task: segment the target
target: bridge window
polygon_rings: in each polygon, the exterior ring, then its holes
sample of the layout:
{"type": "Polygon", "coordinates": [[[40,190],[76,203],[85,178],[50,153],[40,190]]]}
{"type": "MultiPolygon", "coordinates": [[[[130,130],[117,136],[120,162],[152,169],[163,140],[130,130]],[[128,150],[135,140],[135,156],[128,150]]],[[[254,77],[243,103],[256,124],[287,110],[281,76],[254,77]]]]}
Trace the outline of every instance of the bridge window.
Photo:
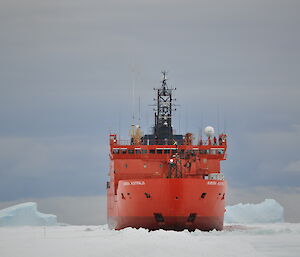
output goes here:
{"type": "Polygon", "coordinates": [[[216,154],[216,150],[215,149],[211,149],[210,151],[210,155],[211,154],[215,155],[216,154]]]}
{"type": "Polygon", "coordinates": [[[136,154],[141,154],[141,149],[136,149],[136,154]]]}
{"type": "Polygon", "coordinates": [[[113,149],[113,154],[119,154],[119,149],[115,149],[117,148],[113,149]]]}
{"type": "Polygon", "coordinates": [[[150,149],[149,153],[150,151],[150,154],[155,154],[155,149],[150,149]]]}
{"type": "Polygon", "coordinates": [[[164,149],[164,154],[170,154],[170,149],[164,149]]]}
{"type": "Polygon", "coordinates": [[[220,154],[224,154],[224,149],[219,149],[218,152],[220,154]]]}
{"type": "Polygon", "coordinates": [[[142,154],[147,154],[147,149],[142,149],[142,154]]]}
{"type": "Polygon", "coordinates": [[[157,149],[157,154],[162,154],[163,150],[161,149],[157,149]]]}
{"type": "Polygon", "coordinates": [[[134,154],[134,150],[133,149],[129,149],[128,152],[130,154],[134,154]]]}
{"type": "Polygon", "coordinates": [[[121,149],[121,153],[124,154],[128,153],[127,152],[127,149],[123,148],[125,149],[121,149]]]}

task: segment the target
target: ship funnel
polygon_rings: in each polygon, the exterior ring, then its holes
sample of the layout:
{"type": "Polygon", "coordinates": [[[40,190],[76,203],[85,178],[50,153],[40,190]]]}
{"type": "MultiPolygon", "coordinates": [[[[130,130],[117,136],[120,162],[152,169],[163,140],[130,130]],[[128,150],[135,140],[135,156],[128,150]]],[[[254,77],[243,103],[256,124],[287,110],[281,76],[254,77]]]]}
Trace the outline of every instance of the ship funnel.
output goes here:
{"type": "Polygon", "coordinates": [[[205,135],[208,137],[212,137],[214,134],[214,128],[211,126],[207,126],[204,130],[205,135]]]}

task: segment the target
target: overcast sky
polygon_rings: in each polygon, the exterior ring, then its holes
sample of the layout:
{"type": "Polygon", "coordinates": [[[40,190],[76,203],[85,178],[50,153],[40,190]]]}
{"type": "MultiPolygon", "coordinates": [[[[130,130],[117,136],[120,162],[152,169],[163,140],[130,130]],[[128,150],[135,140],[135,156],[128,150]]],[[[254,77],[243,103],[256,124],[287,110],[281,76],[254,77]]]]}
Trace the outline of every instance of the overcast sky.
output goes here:
{"type": "MultiPolygon", "coordinates": [[[[108,131],[120,132],[126,140],[130,127],[133,106],[137,113],[139,96],[141,100],[142,129],[146,132],[153,123],[153,114],[150,106],[154,95],[153,88],[159,86],[160,71],[164,69],[168,71],[169,84],[177,88],[176,96],[179,106],[174,118],[174,128],[181,133],[190,131],[198,135],[201,126],[211,125],[221,132],[225,129],[229,136],[228,160],[221,165],[232,190],[245,191],[263,187],[267,198],[268,191],[287,195],[280,203],[292,206],[289,194],[299,195],[300,179],[300,157],[299,153],[300,137],[300,2],[288,0],[210,1],[188,0],[184,1],[94,0],[25,0],[1,0],[0,6],[0,202],[69,197],[81,199],[104,195],[108,166],[108,131]],[[133,77],[135,81],[135,101],[132,100],[133,77]]],[[[256,199],[253,194],[245,194],[244,202],[256,199]]],[[[292,218],[294,210],[288,210],[292,218]]]]}

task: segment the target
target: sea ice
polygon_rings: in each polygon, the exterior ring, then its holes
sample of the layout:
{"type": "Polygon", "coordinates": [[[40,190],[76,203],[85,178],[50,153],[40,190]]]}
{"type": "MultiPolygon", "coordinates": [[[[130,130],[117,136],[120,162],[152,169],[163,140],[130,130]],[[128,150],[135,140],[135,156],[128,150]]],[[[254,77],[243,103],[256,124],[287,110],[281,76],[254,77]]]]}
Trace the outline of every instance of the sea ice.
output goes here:
{"type": "Polygon", "coordinates": [[[24,203],[12,206],[8,208],[0,210],[0,226],[46,226],[57,225],[57,217],[54,215],[50,214],[46,214],[40,213],[37,209],[37,203],[33,202],[26,202],[28,203],[24,203]]]}
{"type": "Polygon", "coordinates": [[[284,222],[284,210],[282,206],[278,202],[273,199],[266,199],[262,202],[257,204],[248,204],[250,203],[244,204],[240,203],[236,205],[226,207],[225,217],[224,218],[226,223],[267,223],[284,222]]]}
{"type": "Polygon", "coordinates": [[[159,231],[149,231],[145,229],[135,229],[129,228],[119,231],[110,230],[106,225],[98,226],[62,226],[40,227],[0,227],[0,256],[7,257],[61,257],[84,257],[88,256],[109,257],[199,257],[299,257],[300,247],[300,224],[278,223],[267,223],[269,224],[242,225],[243,228],[237,226],[230,230],[205,232],[197,230],[195,232],[181,231],[182,232],[157,230],[159,231]]]}

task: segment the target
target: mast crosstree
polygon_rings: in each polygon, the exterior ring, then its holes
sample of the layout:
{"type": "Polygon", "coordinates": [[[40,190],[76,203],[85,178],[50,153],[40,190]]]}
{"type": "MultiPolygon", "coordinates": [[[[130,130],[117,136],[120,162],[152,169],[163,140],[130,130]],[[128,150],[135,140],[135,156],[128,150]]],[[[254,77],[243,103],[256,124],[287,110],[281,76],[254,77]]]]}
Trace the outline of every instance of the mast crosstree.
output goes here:
{"type": "Polygon", "coordinates": [[[172,115],[172,100],[173,102],[172,94],[173,90],[176,90],[176,88],[169,88],[167,84],[167,79],[166,75],[167,73],[166,71],[162,71],[163,78],[162,79],[160,88],[155,88],[153,89],[157,91],[157,99],[153,99],[157,101],[156,105],[155,114],[155,119],[154,134],[155,138],[160,140],[171,139],[173,138],[172,115]]]}

